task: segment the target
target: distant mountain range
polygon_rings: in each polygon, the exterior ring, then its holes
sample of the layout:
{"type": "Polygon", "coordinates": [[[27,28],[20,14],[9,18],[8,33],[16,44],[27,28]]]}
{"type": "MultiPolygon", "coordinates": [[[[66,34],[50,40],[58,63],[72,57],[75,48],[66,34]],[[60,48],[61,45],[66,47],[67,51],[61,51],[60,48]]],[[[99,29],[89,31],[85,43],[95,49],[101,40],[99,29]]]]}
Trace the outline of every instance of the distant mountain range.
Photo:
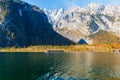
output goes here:
{"type": "MultiPolygon", "coordinates": [[[[49,21],[53,26],[54,30],[62,35],[67,38],[77,43],[82,39],[83,40],[87,43],[89,44],[106,43],[119,43],[120,41],[120,5],[111,5],[105,6],[99,3],[92,3],[86,6],[87,7],[82,8],[78,6],[76,6],[66,9],[60,8],[62,9],[50,11],[50,10],[43,9],[43,10],[46,14],[48,17],[49,21]]],[[[80,44],[82,44],[81,42],[80,44]]]]}
{"type": "Polygon", "coordinates": [[[60,8],[62,9],[57,10],[53,10],[53,11],[45,9],[41,9],[35,6],[19,0],[0,0],[0,47],[7,47],[14,46],[18,47],[21,46],[21,47],[33,45],[62,45],[81,44],[94,44],[109,43],[107,44],[114,43],[120,43],[120,6],[116,5],[111,5],[105,6],[101,4],[97,3],[92,3],[83,8],[76,6],[66,9],[60,8]]]}

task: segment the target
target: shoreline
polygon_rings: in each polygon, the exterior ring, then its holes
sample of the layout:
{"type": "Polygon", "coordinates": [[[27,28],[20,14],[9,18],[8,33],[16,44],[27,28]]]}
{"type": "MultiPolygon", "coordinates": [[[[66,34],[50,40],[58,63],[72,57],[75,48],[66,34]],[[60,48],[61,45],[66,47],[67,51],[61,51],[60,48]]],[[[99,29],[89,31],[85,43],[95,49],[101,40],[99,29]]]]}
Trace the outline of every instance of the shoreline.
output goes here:
{"type": "Polygon", "coordinates": [[[57,53],[57,51],[70,52],[120,52],[120,44],[96,44],[92,45],[77,45],[63,46],[57,46],[45,45],[35,46],[31,46],[23,48],[19,47],[19,48],[12,47],[6,48],[0,48],[0,52],[48,52],[50,50],[56,51],[57,53]]]}

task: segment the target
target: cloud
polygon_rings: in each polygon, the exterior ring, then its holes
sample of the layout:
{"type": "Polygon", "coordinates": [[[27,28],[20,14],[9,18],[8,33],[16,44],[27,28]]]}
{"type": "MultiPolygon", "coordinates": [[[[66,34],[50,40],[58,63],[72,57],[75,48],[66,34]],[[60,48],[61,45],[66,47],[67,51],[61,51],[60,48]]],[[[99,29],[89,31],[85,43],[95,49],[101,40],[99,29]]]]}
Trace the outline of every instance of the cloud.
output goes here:
{"type": "Polygon", "coordinates": [[[120,5],[120,0],[111,0],[110,3],[111,4],[113,4],[120,5]]]}
{"type": "Polygon", "coordinates": [[[86,6],[88,4],[93,3],[91,2],[101,3],[105,5],[113,4],[117,4],[120,5],[120,0],[60,0],[63,1],[63,6],[67,8],[73,6],[78,5],[82,7],[86,6]]]}
{"type": "Polygon", "coordinates": [[[92,1],[90,0],[63,0],[63,2],[64,6],[68,8],[69,7],[78,5],[81,6],[81,7],[86,5],[86,3],[87,5],[89,1],[92,1]]]}
{"type": "Polygon", "coordinates": [[[79,1],[80,0],[63,0],[65,6],[68,7],[76,5],[79,1]]]}

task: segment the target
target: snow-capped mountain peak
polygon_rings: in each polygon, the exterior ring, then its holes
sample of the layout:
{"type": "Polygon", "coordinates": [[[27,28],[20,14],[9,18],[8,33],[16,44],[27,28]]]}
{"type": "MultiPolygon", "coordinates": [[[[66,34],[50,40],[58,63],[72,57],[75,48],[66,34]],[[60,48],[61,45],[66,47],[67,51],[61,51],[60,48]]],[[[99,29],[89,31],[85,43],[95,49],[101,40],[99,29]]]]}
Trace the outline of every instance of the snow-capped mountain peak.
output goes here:
{"type": "Polygon", "coordinates": [[[118,5],[112,5],[104,6],[103,4],[99,3],[91,3],[92,4],[88,4],[86,7],[82,8],[78,6],[71,7],[67,9],[62,9],[61,7],[61,9],[49,12],[49,14],[48,16],[51,21],[53,25],[54,30],[61,34],[62,35],[66,37],[75,42],[80,42],[78,41],[82,38],[86,40],[86,41],[90,43],[91,42],[92,42],[90,37],[88,37],[88,36],[95,34],[100,31],[102,30],[104,31],[108,31],[109,33],[109,31],[117,35],[118,36],[120,36],[120,6],[118,5]]]}
{"type": "Polygon", "coordinates": [[[103,11],[105,8],[105,6],[103,4],[99,3],[90,3],[92,4],[88,4],[86,7],[86,9],[93,13],[98,12],[98,13],[103,11]]]}

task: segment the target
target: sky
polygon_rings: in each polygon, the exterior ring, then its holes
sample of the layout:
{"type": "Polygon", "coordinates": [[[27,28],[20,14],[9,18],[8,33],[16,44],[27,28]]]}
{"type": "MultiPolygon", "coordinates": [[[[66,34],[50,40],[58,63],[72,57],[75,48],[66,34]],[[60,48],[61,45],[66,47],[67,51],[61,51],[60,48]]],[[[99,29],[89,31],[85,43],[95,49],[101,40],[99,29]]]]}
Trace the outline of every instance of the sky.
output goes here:
{"type": "Polygon", "coordinates": [[[45,8],[51,10],[63,8],[68,8],[72,6],[78,6],[83,7],[87,5],[88,4],[93,3],[91,2],[97,3],[101,3],[105,5],[114,4],[120,5],[120,0],[22,0],[24,1],[37,6],[41,8],[45,8]]]}

